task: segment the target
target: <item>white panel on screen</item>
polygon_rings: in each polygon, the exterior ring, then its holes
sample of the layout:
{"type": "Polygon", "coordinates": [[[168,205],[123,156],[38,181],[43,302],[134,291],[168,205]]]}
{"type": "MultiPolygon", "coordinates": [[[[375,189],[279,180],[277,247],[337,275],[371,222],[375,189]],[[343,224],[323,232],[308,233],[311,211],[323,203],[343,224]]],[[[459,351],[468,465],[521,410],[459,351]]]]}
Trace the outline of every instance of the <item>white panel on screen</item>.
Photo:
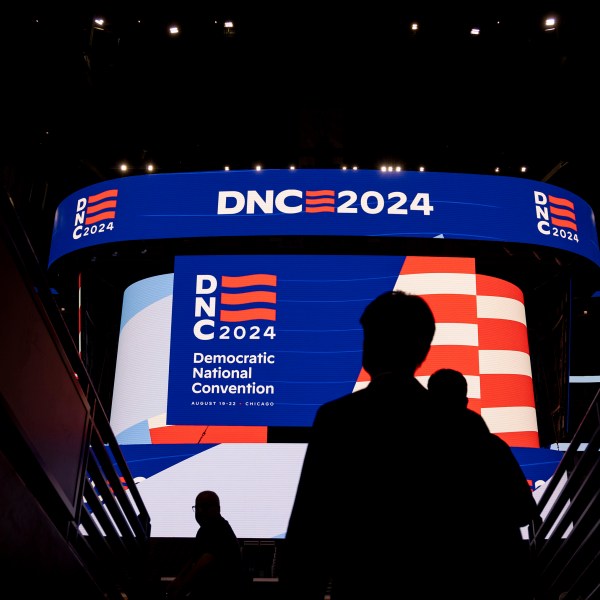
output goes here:
{"type": "Polygon", "coordinates": [[[478,326],[475,324],[461,323],[437,323],[432,345],[446,345],[475,346],[479,346],[478,335],[478,326]]]}
{"type": "Polygon", "coordinates": [[[433,273],[421,273],[400,275],[393,289],[401,290],[413,294],[461,294],[476,295],[476,275],[465,273],[433,273]]]}
{"type": "Polygon", "coordinates": [[[535,408],[525,406],[521,407],[508,407],[482,408],[481,413],[492,433],[502,432],[517,431],[521,430],[524,422],[530,423],[533,430],[537,431],[537,425],[535,408]]]}
{"type": "Polygon", "coordinates": [[[517,300],[510,298],[506,298],[495,296],[477,296],[477,314],[478,318],[487,318],[512,320],[526,324],[526,316],[524,304],[517,300]]]}
{"type": "Polygon", "coordinates": [[[125,292],[123,304],[123,316],[119,341],[110,422],[116,436],[130,427],[166,411],[168,390],[169,348],[171,325],[172,293],[173,275],[169,274],[143,280],[132,285],[125,292]]]}
{"type": "Polygon", "coordinates": [[[220,495],[223,514],[229,521],[239,538],[278,538],[284,535],[289,517],[307,444],[288,444],[221,444],[181,462],[138,484],[139,490],[151,517],[153,537],[194,537],[198,527],[191,508],[197,493],[204,489],[212,489],[220,495]]]}
{"type": "Polygon", "coordinates": [[[480,373],[485,374],[497,374],[510,373],[524,375],[531,377],[531,364],[529,355],[523,352],[511,350],[479,350],[479,357],[480,373]]]}

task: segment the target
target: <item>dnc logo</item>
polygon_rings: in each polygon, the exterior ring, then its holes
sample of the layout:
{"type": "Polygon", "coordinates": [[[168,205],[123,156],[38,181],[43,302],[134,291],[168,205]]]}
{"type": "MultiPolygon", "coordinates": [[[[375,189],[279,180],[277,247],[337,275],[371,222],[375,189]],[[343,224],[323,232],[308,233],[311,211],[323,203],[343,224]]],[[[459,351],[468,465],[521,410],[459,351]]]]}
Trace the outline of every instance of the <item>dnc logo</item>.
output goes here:
{"type": "Polygon", "coordinates": [[[579,242],[574,203],[569,200],[535,191],[534,196],[538,231],[542,234],[574,241],[579,242]]]}
{"type": "Polygon", "coordinates": [[[212,340],[217,334],[219,339],[258,339],[262,337],[275,338],[274,326],[270,325],[263,329],[257,323],[248,327],[242,325],[228,325],[232,323],[246,323],[250,321],[276,321],[276,296],[277,276],[273,274],[251,274],[240,276],[221,276],[220,281],[214,275],[206,274],[196,274],[194,316],[196,320],[193,333],[198,340],[212,340]],[[219,301],[218,319],[221,324],[216,334],[217,306],[217,297],[219,301]]]}
{"type": "Polygon", "coordinates": [[[74,239],[102,233],[113,229],[116,213],[118,189],[111,189],[98,194],[92,195],[87,198],[83,197],[78,199],[76,209],[73,234],[74,239]]]}

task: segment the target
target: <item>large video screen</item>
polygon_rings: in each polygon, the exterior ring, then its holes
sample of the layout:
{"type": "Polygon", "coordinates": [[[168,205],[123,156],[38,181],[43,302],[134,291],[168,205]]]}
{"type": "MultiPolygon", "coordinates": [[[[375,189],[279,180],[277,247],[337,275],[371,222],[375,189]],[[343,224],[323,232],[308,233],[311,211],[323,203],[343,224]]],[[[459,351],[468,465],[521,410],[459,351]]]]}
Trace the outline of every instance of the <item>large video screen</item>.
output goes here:
{"type": "Polygon", "coordinates": [[[381,292],[396,288],[425,297],[436,318],[436,332],[430,353],[415,375],[425,385],[436,368],[448,367],[460,370],[468,380],[469,407],[482,415],[491,430],[510,444],[533,488],[551,476],[559,460],[558,453],[539,448],[539,442],[525,307],[522,291],[511,282],[478,272],[475,257],[340,255],[277,255],[176,256],[174,271],[138,281],[125,289],[111,415],[112,427],[151,516],[153,537],[194,537],[197,527],[191,507],[198,490],[212,488],[220,494],[224,512],[240,538],[283,538],[307,444],[284,432],[308,429],[320,404],[368,385],[369,379],[361,364],[362,334],[359,319],[366,305],[381,292]]]}

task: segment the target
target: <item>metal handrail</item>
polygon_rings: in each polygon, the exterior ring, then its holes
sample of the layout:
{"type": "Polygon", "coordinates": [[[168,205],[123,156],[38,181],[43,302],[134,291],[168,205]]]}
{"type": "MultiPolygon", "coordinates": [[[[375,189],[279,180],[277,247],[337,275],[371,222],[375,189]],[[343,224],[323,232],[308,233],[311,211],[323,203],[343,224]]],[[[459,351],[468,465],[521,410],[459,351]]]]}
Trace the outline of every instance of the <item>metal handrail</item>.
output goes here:
{"type": "Polygon", "coordinates": [[[598,597],[600,589],[600,475],[600,388],[596,394],[552,477],[548,482],[537,503],[543,520],[529,525],[529,545],[536,576],[535,591],[535,600],[591,600],[598,597]]]}

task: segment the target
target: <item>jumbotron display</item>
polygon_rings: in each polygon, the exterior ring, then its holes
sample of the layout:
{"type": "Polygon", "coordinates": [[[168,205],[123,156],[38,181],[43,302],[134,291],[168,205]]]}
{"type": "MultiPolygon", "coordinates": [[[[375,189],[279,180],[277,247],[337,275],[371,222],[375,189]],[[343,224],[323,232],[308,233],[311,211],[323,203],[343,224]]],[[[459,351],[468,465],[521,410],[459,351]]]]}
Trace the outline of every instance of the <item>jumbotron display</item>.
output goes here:
{"type": "MultiPolygon", "coordinates": [[[[367,385],[369,376],[361,369],[362,335],[359,318],[365,306],[380,293],[393,288],[424,296],[434,312],[437,328],[431,352],[416,374],[423,385],[438,367],[456,368],[468,378],[469,407],[481,414],[490,428],[510,444],[534,490],[550,477],[563,454],[540,447],[536,395],[528,328],[529,307],[523,291],[511,278],[510,249],[529,247],[572,257],[592,270],[600,267],[600,253],[593,212],[583,200],[565,190],[540,182],[506,177],[412,172],[398,173],[304,170],[190,173],[128,177],[91,186],[67,198],[57,211],[49,264],[52,270],[77,263],[77,257],[126,247],[130,243],[155,241],[172,250],[170,271],[133,279],[124,291],[110,420],[112,427],[151,516],[153,537],[194,537],[196,528],[188,506],[200,487],[217,489],[234,530],[242,538],[284,538],[306,445],[284,432],[308,430],[320,404],[367,385]],[[310,251],[285,252],[269,239],[308,239],[310,251]],[[193,241],[212,239],[219,251],[196,250],[193,241]]],[[[356,453],[376,432],[347,432],[356,439],[356,453]]],[[[424,488],[435,489],[435,467],[423,476],[424,488]]],[[[398,445],[402,444],[402,429],[412,424],[398,423],[398,445]]]]}
{"type": "MultiPolygon", "coordinates": [[[[423,296],[434,311],[436,330],[431,352],[416,374],[425,386],[431,373],[442,366],[458,369],[468,378],[469,406],[483,416],[490,429],[518,448],[539,448],[523,293],[509,282],[477,273],[475,258],[395,256],[230,255],[177,257],[175,273],[152,277],[132,285],[125,291],[111,424],[151,512],[154,535],[178,537],[189,530],[185,519],[178,531],[172,509],[173,495],[187,496],[200,479],[225,493],[230,518],[244,537],[283,537],[305,445],[268,443],[269,426],[310,427],[318,405],[369,384],[368,375],[361,369],[362,331],[358,320],[368,301],[384,291],[395,288],[423,296]],[[255,507],[249,519],[245,506],[249,500],[255,507]]],[[[399,431],[416,424],[398,423],[399,431]]],[[[360,453],[361,432],[355,432],[360,453]]]]}
{"type": "Polygon", "coordinates": [[[49,265],[69,253],[103,244],[135,240],[275,236],[360,236],[458,239],[532,244],[572,252],[600,266],[600,253],[594,217],[591,207],[575,194],[545,183],[510,177],[442,173],[312,170],[268,171],[255,171],[163,174],[128,177],[90,186],[64,200],[56,211],[49,265]]]}

